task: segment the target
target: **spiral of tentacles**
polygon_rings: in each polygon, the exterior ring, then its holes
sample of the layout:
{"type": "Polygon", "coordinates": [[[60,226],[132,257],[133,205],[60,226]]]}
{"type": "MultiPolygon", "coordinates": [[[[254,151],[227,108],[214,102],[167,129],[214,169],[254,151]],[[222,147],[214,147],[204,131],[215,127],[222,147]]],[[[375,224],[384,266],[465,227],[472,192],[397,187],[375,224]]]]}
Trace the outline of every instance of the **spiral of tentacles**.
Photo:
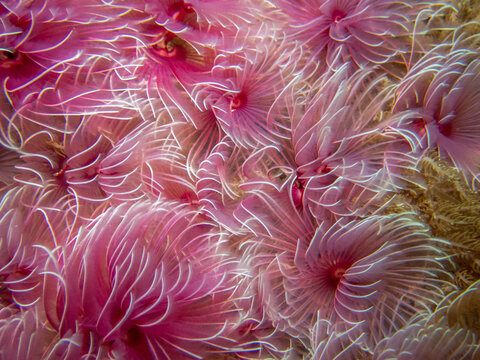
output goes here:
{"type": "Polygon", "coordinates": [[[383,115],[388,104],[392,99],[392,87],[385,84],[387,79],[374,71],[359,70],[350,76],[351,65],[346,64],[333,74],[326,74],[318,80],[318,87],[306,104],[305,113],[292,120],[292,140],[298,176],[297,188],[303,190],[301,199],[313,213],[322,218],[322,212],[326,209],[340,215],[360,214],[385,202],[385,197],[404,186],[403,173],[409,169],[414,169],[417,159],[412,152],[418,146],[414,141],[390,129],[392,125],[411,115],[410,111],[399,112],[390,118],[383,115]]]}
{"type": "Polygon", "coordinates": [[[263,188],[262,192],[256,191],[242,202],[242,208],[236,211],[237,218],[257,236],[245,245],[248,256],[257,257],[258,263],[255,267],[257,275],[267,297],[265,301],[268,314],[286,329],[304,330],[305,335],[317,320],[327,320],[334,324],[343,323],[345,332],[351,326],[357,327],[350,336],[358,336],[358,332],[365,332],[361,345],[372,349],[375,343],[404,326],[409,319],[437,304],[444,297],[441,287],[448,276],[440,262],[435,259],[443,256],[440,246],[442,242],[430,236],[426,227],[404,215],[380,216],[371,216],[363,220],[349,220],[345,218],[333,224],[326,222],[319,224],[307,214],[300,212],[290,200],[285,187],[280,191],[271,186],[263,188]]]}
{"type": "Polygon", "coordinates": [[[408,44],[408,36],[411,30],[411,24],[415,18],[416,12],[420,11],[424,5],[412,5],[397,1],[384,1],[380,4],[369,0],[363,0],[347,1],[343,0],[313,1],[300,1],[300,4],[287,0],[276,0],[277,5],[286,13],[288,23],[287,30],[290,38],[307,44],[312,54],[324,58],[329,66],[335,68],[346,62],[351,61],[362,67],[373,63],[377,64],[386,62],[399,53],[407,51],[408,44]]]}
{"type": "Polygon", "coordinates": [[[272,31],[264,31],[257,36],[266,38],[257,45],[252,59],[244,59],[235,54],[218,54],[213,71],[214,77],[209,82],[201,83],[194,91],[197,102],[205,104],[206,110],[211,109],[215,115],[219,124],[227,135],[239,146],[249,148],[278,143],[281,138],[287,137],[288,120],[284,113],[286,100],[293,90],[296,66],[290,54],[296,48],[283,43],[275,44],[273,40],[277,35],[272,31]],[[241,61],[241,66],[235,65],[241,61]]]}
{"type": "Polygon", "coordinates": [[[432,240],[422,225],[400,216],[384,217],[373,217],[361,221],[339,222],[327,229],[317,228],[314,238],[299,241],[295,258],[288,261],[279,256],[278,269],[284,277],[285,299],[284,314],[298,321],[304,321],[303,317],[318,311],[318,319],[325,319],[334,322],[341,320],[351,325],[362,324],[359,328],[366,333],[362,342],[371,348],[380,339],[402,327],[406,321],[422,311],[426,311],[443,297],[440,287],[444,271],[442,265],[433,259],[442,255],[441,251],[433,246],[432,240]],[[288,264],[294,259],[295,268],[284,264],[288,264]],[[356,240],[361,238],[362,242],[356,240]]]}
{"type": "Polygon", "coordinates": [[[62,334],[69,332],[88,331],[98,344],[96,353],[107,352],[116,357],[126,357],[138,359],[169,358],[187,359],[202,357],[214,349],[216,340],[233,322],[236,316],[234,305],[230,300],[235,282],[234,260],[218,248],[220,235],[194,211],[189,211],[183,206],[172,207],[172,203],[158,204],[146,202],[130,206],[122,205],[108,210],[86,229],[78,234],[73,250],[65,250],[63,269],[55,261],[48,264],[48,272],[56,275],[45,279],[45,303],[48,319],[52,326],[62,334]]]}
{"type": "Polygon", "coordinates": [[[479,103],[480,95],[476,84],[480,75],[480,62],[476,51],[460,48],[461,44],[441,44],[434,48],[416,63],[399,85],[395,109],[401,110],[408,107],[417,107],[420,111],[416,117],[404,119],[398,126],[404,131],[408,131],[420,138],[424,149],[437,148],[441,157],[453,163],[456,167],[464,172],[467,179],[472,185],[476,186],[480,165],[478,161],[478,146],[480,135],[479,127],[475,120],[479,110],[479,103]]]}
{"type": "Polygon", "coordinates": [[[42,188],[26,185],[21,187],[14,187],[5,192],[0,203],[0,278],[1,296],[7,303],[26,308],[38,302],[42,296],[43,272],[45,268],[45,263],[48,255],[40,248],[54,248],[58,246],[64,246],[67,238],[67,229],[74,221],[74,214],[69,212],[69,205],[65,198],[57,198],[52,185],[42,188]]]}

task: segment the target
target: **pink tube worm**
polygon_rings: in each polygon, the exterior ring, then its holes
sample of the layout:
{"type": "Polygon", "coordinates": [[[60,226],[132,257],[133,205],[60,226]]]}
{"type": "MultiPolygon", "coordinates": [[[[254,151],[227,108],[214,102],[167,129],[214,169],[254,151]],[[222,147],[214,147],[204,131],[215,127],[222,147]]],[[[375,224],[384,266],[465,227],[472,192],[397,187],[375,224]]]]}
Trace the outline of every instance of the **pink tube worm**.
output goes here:
{"type": "Polygon", "coordinates": [[[349,66],[345,65],[333,75],[327,73],[319,80],[318,87],[306,104],[305,113],[294,120],[292,126],[292,136],[299,186],[303,193],[303,199],[314,214],[319,214],[326,209],[338,215],[349,215],[367,211],[380,206],[384,203],[386,195],[395,191],[405,185],[404,174],[405,170],[414,170],[417,159],[413,151],[417,145],[389,127],[397,117],[401,119],[407,116],[409,112],[396,114],[394,118],[384,118],[382,114],[392,97],[392,88],[385,85],[386,79],[370,71],[359,70],[353,76],[349,76],[349,66]]]}
{"type": "Polygon", "coordinates": [[[244,246],[249,249],[247,254],[257,259],[252,262],[268,297],[265,304],[269,316],[287,330],[291,328],[301,332],[308,337],[309,331],[318,320],[326,320],[334,324],[344,324],[346,328],[337,331],[345,331],[352,326],[357,326],[350,336],[358,336],[359,332],[363,332],[362,345],[372,348],[376,342],[405,325],[412,317],[438,303],[443,296],[441,277],[447,276],[440,262],[436,260],[444,255],[438,246],[442,241],[431,238],[424,226],[403,215],[381,216],[371,216],[363,220],[349,220],[344,218],[333,224],[326,221],[321,224],[298,211],[288,199],[287,191],[265,186],[263,190],[252,191],[253,195],[242,202],[242,209],[235,214],[255,235],[244,246]]]}
{"type": "Polygon", "coordinates": [[[26,309],[30,307],[41,299],[42,295],[43,272],[47,258],[45,253],[41,248],[53,249],[59,246],[65,246],[69,231],[74,232],[72,214],[68,214],[68,203],[63,199],[53,199],[49,190],[27,185],[19,187],[12,188],[5,193],[0,204],[0,283],[2,295],[9,299],[8,301],[26,309]]]}
{"type": "Polygon", "coordinates": [[[410,136],[420,139],[423,150],[435,148],[442,159],[448,161],[460,170],[471,185],[476,188],[480,166],[478,153],[480,134],[480,128],[476,116],[479,110],[480,93],[475,85],[480,75],[480,61],[478,61],[478,53],[461,47],[462,43],[458,41],[452,45],[439,45],[428,53],[414,65],[406,76],[400,83],[398,88],[394,111],[409,108],[417,108],[419,112],[417,116],[405,119],[399,123],[399,128],[410,136]]]}
{"type": "Polygon", "coordinates": [[[72,249],[66,249],[62,258],[66,262],[50,262],[52,276],[47,276],[44,293],[48,319],[61,336],[69,331],[89,330],[98,345],[95,351],[109,356],[136,359],[185,359],[200,358],[215,350],[216,339],[229,328],[237,316],[232,296],[236,283],[235,262],[221,247],[222,241],[218,232],[195,212],[171,203],[140,202],[130,206],[122,205],[111,208],[98,217],[89,227],[80,232],[72,249]]]}
{"type": "Polygon", "coordinates": [[[331,68],[339,68],[344,62],[353,62],[359,67],[365,67],[374,64],[382,64],[392,59],[398,54],[408,50],[409,41],[408,36],[410,34],[415,14],[423,8],[424,4],[409,4],[395,0],[383,1],[379,3],[369,0],[350,0],[304,1],[296,2],[288,0],[277,0],[276,4],[285,13],[289,38],[307,46],[312,55],[316,58],[325,59],[327,64],[331,68]]]}
{"type": "Polygon", "coordinates": [[[66,121],[76,122],[78,127],[74,127],[74,132],[59,133],[55,131],[41,130],[41,127],[34,126],[24,133],[25,138],[21,147],[23,164],[17,167],[23,171],[15,178],[18,182],[50,189],[51,194],[52,206],[62,198],[67,197],[70,208],[74,212],[79,212],[88,217],[96,206],[109,198],[98,185],[98,173],[100,161],[111,147],[111,143],[101,135],[89,133],[78,123],[78,119],[73,118],[66,121]]]}
{"type": "Polygon", "coordinates": [[[212,73],[213,77],[212,81],[199,85],[195,90],[195,99],[205,110],[211,109],[225,133],[239,146],[252,148],[261,145],[277,143],[279,138],[288,136],[289,120],[284,114],[285,97],[291,93],[295,84],[295,65],[294,58],[290,55],[294,48],[283,43],[277,45],[274,41],[276,34],[258,35],[267,39],[251,49],[254,53],[253,58],[242,58],[237,54],[218,54],[212,73]]]}
{"type": "Polygon", "coordinates": [[[186,41],[207,46],[213,46],[230,51],[238,51],[242,46],[242,38],[248,35],[249,31],[260,23],[269,7],[265,1],[257,1],[243,0],[226,3],[220,0],[215,0],[206,2],[201,0],[186,1],[182,0],[168,0],[162,1],[132,2],[132,6],[143,10],[152,15],[156,23],[173,33],[181,34],[186,41]]]}
{"type": "Polygon", "coordinates": [[[39,0],[41,1],[5,1],[0,9],[1,22],[0,53],[0,78],[5,95],[16,110],[21,110],[25,107],[31,107],[37,112],[48,111],[52,113],[62,113],[66,107],[90,107],[102,105],[106,101],[112,99],[112,95],[106,85],[105,76],[112,67],[105,64],[106,54],[111,50],[105,44],[114,37],[115,30],[121,27],[121,18],[111,13],[95,14],[95,10],[99,8],[94,2],[88,1],[78,4],[62,1],[39,0]],[[102,48],[104,54],[98,54],[98,48],[102,48]]]}

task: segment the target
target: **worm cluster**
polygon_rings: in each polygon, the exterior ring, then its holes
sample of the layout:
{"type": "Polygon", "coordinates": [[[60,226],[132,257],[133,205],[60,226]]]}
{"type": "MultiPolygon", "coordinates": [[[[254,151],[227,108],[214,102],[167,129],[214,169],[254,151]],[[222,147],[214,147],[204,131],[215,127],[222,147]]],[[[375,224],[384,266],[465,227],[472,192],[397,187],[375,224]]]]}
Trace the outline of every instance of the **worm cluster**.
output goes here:
{"type": "Polygon", "coordinates": [[[4,0],[0,6],[0,359],[251,360],[480,359],[480,51],[480,1],[429,0],[4,0]]]}

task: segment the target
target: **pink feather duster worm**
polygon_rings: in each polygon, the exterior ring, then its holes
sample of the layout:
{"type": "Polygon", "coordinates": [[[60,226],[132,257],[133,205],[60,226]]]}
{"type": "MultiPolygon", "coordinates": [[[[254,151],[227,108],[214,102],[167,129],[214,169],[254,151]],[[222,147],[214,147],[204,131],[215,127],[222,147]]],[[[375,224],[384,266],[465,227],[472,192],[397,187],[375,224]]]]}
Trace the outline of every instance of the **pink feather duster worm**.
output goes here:
{"type": "Polygon", "coordinates": [[[112,89],[105,80],[113,70],[114,65],[105,60],[108,53],[115,50],[107,43],[118,35],[118,29],[125,26],[125,20],[119,16],[118,12],[112,12],[113,8],[104,7],[105,12],[96,13],[100,6],[94,1],[85,1],[80,4],[67,1],[40,0],[32,1],[8,1],[2,3],[0,10],[0,79],[6,101],[10,102],[17,111],[27,108],[41,115],[45,113],[63,114],[67,108],[71,108],[70,113],[81,108],[85,114],[86,107],[100,107],[113,98],[112,89]]]}
{"type": "Polygon", "coordinates": [[[278,142],[279,138],[288,137],[289,120],[284,113],[285,99],[292,92],[295,78],[296,64],[290,54],[295,50],[295,46],[288,46],[284,43],[277,44],[273,41],[278,35],[262,28],[257,37],[265,40],[255,45],[251,45],[253,54],[251,58],[247,56],[236,54],[231,55],[222,53],[217,56],[212,73],[213,77],[212,81],[201,84],[195,89],[195,101],[206,110],[211,109],[224,132],[240,147],[253,148],[259,145],[266,145],[278,142]]]}
{"type": "Polygon", "coordinates": [[[480,123],[477,118],[480,110],[480,92],[477,85],[480,75],[480,61],[478,57],[478,52],[460,47],[462,43],[459,39],[458,43],[439,45],[428,53],[414,65],[404,79],[400,82],[397,92],[397,97],[394,110],[402,110],[406,108],[417,108],[419,112],[417,116],[405,119],[398,125],[405,133],[414,138],[419,138],[424,149],[436,148],[442,158],[454,164],[474,187],[477,185],[480,172],[479,152],[480,138],[480,123]]]}
{"type": "Polygon", "coordinates": [[[74,225],[74,214],[69,213],[68,202],[61,198],[59,199],[52,195],[53,189],[26,185],[10,188],[4,195],[0,204],[0,289],[1,297],[10,303],[22,308],[28,308],[40,301],[42,295],[43,273],[47,257],[42,248],[53,249],[59,246],[65,246],[68,238],[68,234],[74,225]]]}
{"type": "Polygon", "coordinates": [[[88,331],[92,340],[83,350],[87,353],[89,346],[99,345],[94,350],[99,357],[109,354],[117,358],[144,359],[185,359],[200,358],[215,350],[216,339],[230,327],[237,317],[232,296],[236,283],[235,263],[229,255],[221,249],[221,235],[197,213],[171,203],[156,203],[144,202],[129,206],[125,204],[111,208],[97,218],[91,225],[80,232],[72,249],[64,252],[59,261],[49,263],[49,275],[45,281],[45,305],[50,323],[63,336],[69,332],[88,331]]]}
{"type": "Polygon", "coordinates": [[[377,208],[385,202],[385,195],[394,192],[405,185],[403,173],[407,168],[414,171],[417,159],[413,154],[416,144],[396,131],[391,129],[390,125],[409,115],[409,111],[397,113],[393,119],[382,115],[392,97],[392,87],[387,85],[386,78],[371,71],[358,70],[352,77],[349,73],[351,67],[346,65],[333,74],[326,74],[319,80],[314,93],[307,102],[304,115],[295,117],[292,124],[292,138],[296,169],[298,176],[298,188],[303,194],[303,202],[319,218],[326,209],[339,215],[359,214],[368,211],[370,207],[377,208]]]}
{"type": "Polygon", "coordinates": [[[279,325],[290,331],[303,331],[304,336],[309,336],[309,331],[318,320],[326,320],[335,325],[345,327],[342,332],[355,325],[356,330],[349,333],[353,337],[365,332],[361,345],[372,349],[375,343],[405,325],[409,319],[437,304],[443,295],[441,278],[447,275],[438,259],[444,256],[439,246],[442,241],[431,238],[425,226],[412,220],[407,215],[371,216],[363,220],[351,220],[344,218],[332,224],[327,221],[320,224],[315,220],[299,212],[289,199],[287,188],[279,189],[265,184],[262,190],[251,191],[252,195],[242,202],[242,206],[235,215],[255,234],[245,245],[247,255],[257,259],[251,263],[255,266],[258,278],[268,295],[265,302],[268,315],[279,325]]]}
{"type": "Polygon", "coordinates": [[[422,9],[422,5],[411,5],[404,2],[393,0],[378,2],[367,0],[330,0],[324,1],[316,0],[312,1],[304,0],[299,1],[283,0],[276,0],[277,6],[285,12],[287,25],[286,29],[290,39],[294,40],[306,45],[314,57],[325,59],[329,67],[337,68],[346,62],[353,62],[360,67],[387,62],[399,53],[404,52],[408,49],[411,24],[416,13],[422,9]]]}

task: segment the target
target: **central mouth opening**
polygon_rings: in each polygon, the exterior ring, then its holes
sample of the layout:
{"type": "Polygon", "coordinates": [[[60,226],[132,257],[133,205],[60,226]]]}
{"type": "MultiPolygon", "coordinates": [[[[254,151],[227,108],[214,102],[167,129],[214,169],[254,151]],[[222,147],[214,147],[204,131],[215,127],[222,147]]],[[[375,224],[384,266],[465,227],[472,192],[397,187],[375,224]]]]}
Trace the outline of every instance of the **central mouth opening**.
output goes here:
{"type": "Polygon", "coordinates": [[[334,22],[335,23],[339,23],[342,19],[346,17],[346,13],[344,11],[337,9],[335,9],[332,13],[332,19],[334,22]]]}
{"type": "Polygon", "coordinates": [[[247,99],[246,95],[242,92],[240,92],[231,100],[230,105],[232,110],[235,110],[240,108],[246,105],[247,99]]]}
{"type": "Polygon", "coordinates": [[[191,5],[182,1],[171,8],[169,12],[170,16],[175,20],[180,22],[184,21],[185,17],[189,15],[190,14],[194,14],[194,10],[191,5]]]}
{"type": "Polygon", "coordinates": [[[177,47],[175,43],[177,38],[175,34],[168,32],[161,37],[162,38],[150,47],[158,56],[163,57],[174,57],[177,53],[177,47]]]}
{"type": "Polygon", "coordinates": [[[8,69],[22,63],[22,57],[20,53],[16,50],[11,51],[9,50],[4,50],[0,51],[0,68],[8,69]]]}
{"type": "Polygon", "coordinates": [[[342,280],[348,269],[348,268],[349,267],[344,264],[334,264],[330,270],[328,274],[328,281],[332,287],[333,288],[337,288],[341,280],[342,280]]]}

